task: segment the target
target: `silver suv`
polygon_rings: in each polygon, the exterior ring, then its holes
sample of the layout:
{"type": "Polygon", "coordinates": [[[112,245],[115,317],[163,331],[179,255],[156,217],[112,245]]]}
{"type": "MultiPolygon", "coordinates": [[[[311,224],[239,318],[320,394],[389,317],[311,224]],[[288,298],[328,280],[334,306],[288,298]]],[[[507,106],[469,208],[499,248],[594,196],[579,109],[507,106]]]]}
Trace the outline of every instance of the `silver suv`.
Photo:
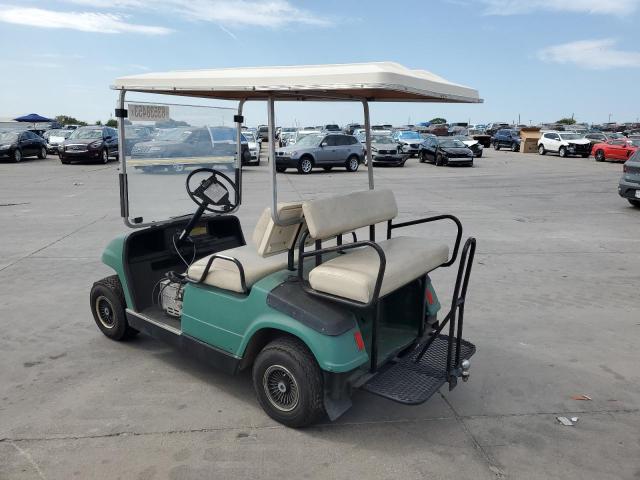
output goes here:
{"type": "Polygon", "coordinates": [[[326,171],[330,171],[334,167],[345,167],[347,171],[355,172],[364,159],[364,149],[361,143],[352,135],[338,134],[312,134],[305,136],[293,145],[276,150],[276,168],[277,172],[283,172],[288,168],[297,168],[299,173],[307,174],[311,172],[313,168],[322,168],[326,171]]]}

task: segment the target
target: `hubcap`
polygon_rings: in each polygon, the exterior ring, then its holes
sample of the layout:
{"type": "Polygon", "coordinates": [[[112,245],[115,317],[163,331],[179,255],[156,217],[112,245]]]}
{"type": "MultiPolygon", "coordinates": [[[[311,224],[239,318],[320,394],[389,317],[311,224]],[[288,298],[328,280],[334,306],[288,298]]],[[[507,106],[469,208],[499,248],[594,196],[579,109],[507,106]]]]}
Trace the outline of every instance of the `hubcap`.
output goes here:
{"type": "Polygon", "coordinates": [[[296,408],[299,402],[299,390],[297,382],[294,377],[288,369],[280,365],[273,365],[265,370],[263,377],[263,387],[268,400],[273,407],[283,412],[289,412],[296,408]]]}
{"type": "Polygon", "coordinates": [[[351,159],[350,162],[350,167],[352,170],[356,170],[358,166],[358,161],[355,159],[351,159]]]}
{"type": "Polygon", "coordinates": [[[302,162],[302,168],[303,172],[307,173],[311,171],[312,167],[311,161],[307,159],[304,159],[302,162]]]}
{"type": "Polygon", "coordinates": [[[14,155],[15,161],[18,162],[21,160],[21,152],[17,150],[16,151],[14,155]]]}
{"type": "Polygon", "coordinates": [[[106,163],[108,162],[108,155],[107,151],[103,151],[103,162],[106,163]]]}
{"type": "Polygon", "coordinates": [[[98,318],[101,323],[105,328],[110,329],[114,327],[115,321],[114,311],[113,307],[111,303],[105,296],[100,296],[96,299],[94,307],[98,318]]]}

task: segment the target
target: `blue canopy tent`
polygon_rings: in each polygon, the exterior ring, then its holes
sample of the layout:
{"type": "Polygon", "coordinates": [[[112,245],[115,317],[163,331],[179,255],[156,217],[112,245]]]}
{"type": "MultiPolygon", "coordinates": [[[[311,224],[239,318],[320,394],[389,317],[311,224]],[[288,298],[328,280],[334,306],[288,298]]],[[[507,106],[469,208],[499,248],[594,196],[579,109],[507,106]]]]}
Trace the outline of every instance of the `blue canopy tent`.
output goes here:
{"type": "Polygon", "coordinates": [[[52,122],[55,120],[48,118],[44,117],[35,113],[30,113],[32,114],[25,115],[20,117],[14,118],[15,121],[22,122],[34,123],[47,122],[52,122]]]}

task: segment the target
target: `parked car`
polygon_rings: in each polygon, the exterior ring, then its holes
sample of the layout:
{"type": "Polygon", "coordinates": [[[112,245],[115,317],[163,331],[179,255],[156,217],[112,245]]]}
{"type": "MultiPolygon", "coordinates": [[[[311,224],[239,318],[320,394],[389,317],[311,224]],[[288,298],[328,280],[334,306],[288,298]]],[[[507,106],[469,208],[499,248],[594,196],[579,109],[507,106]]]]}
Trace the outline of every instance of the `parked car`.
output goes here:
{"type": "Polygon", "coordinates": [[[257,129],[257,137],[258,141],[268,141],[268,126],[266,125],[259,125],[257,129]]]}
{"type": "Polygon", "coordinates": [[[403,167],[409,156],[408,154],[404,153],[398,143],[389,135],[373,135],[371,141],[372,156],[373,166],[394,166],[403,167]]]}
{"type": "Polygon", "coordinates": [[[337,132],[337,133],[341,132],[339,125],[335,124],[327,124],[323,126],[323,130],[327,132],[337,132]]]}
{"type": "Polygon", "coordinates": [[[393,139],[400,145],[402,152],[411,155],[409,156],[416,155],[420,152],[420,144],[422,143],[423,139],[419,133],[414,131],[398,131],[393,135],[393,139]]]}
{"type": "Polygon", "coordinates": [[[443,124],[432,124],[427,127],[427,132],[437,136],[447,136],[448,134],[449,125],[445,123],[443,124]]]}
{"type": "MultiPolygon", "coordinates": [[[[260,145],[255,136],[253,132],[249,131],[243,131],[242,133],[243,141],[247,143],[247,146],[250,158],[246,163],[254,165],[259,165],[260,161],[260,154],[259,147],[260,145]]],[[[280,140],[282,141],[282,136],[286,134],[286,132],[281,132],[280,136],[281,136],[280,140]]]]}
{"type": "Polygon", "coordinates": [[[629,144],[625,138],[624,140],[609,140],[606,142],[595,144],[592,148],[592,152],[595,160],[599,162],[608,161],[625,161],[631,157],[639,148],[629,144]]]}
{"type": "Polygon", "coordinates": [[[351,124],[347,124],[344,128],[344,133],[347,134],[352,135],[356,132],[354,131],[358,129],[364,128],[364,126],[358,123],[349,123],[351,124]]]}
{"type": "Polygon", "coordinates": [[[493,122],[488,124],[487,125],[485,131],[488,134],[492,136],[496,134],[499,130],[511,129],[511,125],[507,123],[503,122],[493,122]]]}
{"type": "Polygon", "coordinates": [[[295,143],[296,135],[297,135],[297,131],[293,131],[291,132],[287,131],[285,132],[281,132],[280,139],[280,146],[282,147],[290,145],[295,143]]]}
{"type": "Polygon", "coordinates": [[[580,134],[576,133],[562,132],[544,132],[537,143],[538,151],[540,155],[544,155],[548,152],[557,152],[561,158],[570,155],[578,155],[587,158],[591,150],[591,144],[589,140],[580,134]]]}
{"type": "Polygon", "coordinates": [[[483,129],[473,128],[469,128],[462,134],[478,141],[483,147],[483,148],[487,148],[491,147],[491,135],[486,134],[483,129]]]}
{"type": "Polygon", "coordinates": [[[53,129],[46,131],[43,135],[44,140],[45,138],[47,151],[49,153],[57,154],[59,145],[65,141],[71,134],[73,130],[67,129],[53,129]]]}
{"type": "Polygon", "coordinates": [[[61,163],[66,164],[79,160],[85,160],[97,161],[105,164],[109,162],[110,157],[117,157],[118,149],[118,136],[117,132],[114,128],[103,126],[85,126],[73,130],[70,136],[59,146],[58,153],[61,163]]]}
{"type": "Polygon", "coordinates": [[[450,165],[456,165],[463,164],[473,166],[474,154],[466,145],[459,140],[451,137],[428,137],[421,145],[419,156],[419,161],[422,163],[426,162],[433,163],[437,166],[450,165]]]}
{"type": "Polygon", "coordinates": [[[469,136],[463,135],[457,135],[452,138],[459,140],[467,146],[474,154],[474,158],[481,158],[483,154],[484,147],[479,141],[469,136]]]}
{"type": "Polygon", "coordinates": [[[326,171],[330,171],[334,167],[344,166],[349,172],[355,172],[364,158],[364,150],[361,144],[354,136],[342,134],[311,134],[305,136],[292,146],[282,148],[276,151],[276,170],[283,173],[288,168],[297,168],[299,173],[306,174],[310,173],[313,168],[322,168],[326,171]]]}
{"type": "Polygon", "coordinates": [[[492,143],[495,150],[499,150],[502,148],[508,148],[514,152],[519,151],[521,141],[519,133],[514,129],[501,129],[496,132],[492,139],[492,143]]]}
{"type": "Polygon", "coordinates": [[[640,148],[623,164],[623,174],[619,182],[618,191],[620,196],[627,199],[632,206],[640,208],[640,148]]]}
{"type": "Polygon", "coordinates": [[[125,152],[128,156],[136,144],[149,141],[153,138],[152,133],[152,129],[145,126],[141,126],[125,125],[125,152]]]}
{"type": "Polygon", "coordinates": [[[46,141],[41,137],[30,131],[0,131],[0,159],[10,159],[17,163],[21,161],[24,157],[36,156],[41,159],[46,158],[47,154],[46,141]]]}

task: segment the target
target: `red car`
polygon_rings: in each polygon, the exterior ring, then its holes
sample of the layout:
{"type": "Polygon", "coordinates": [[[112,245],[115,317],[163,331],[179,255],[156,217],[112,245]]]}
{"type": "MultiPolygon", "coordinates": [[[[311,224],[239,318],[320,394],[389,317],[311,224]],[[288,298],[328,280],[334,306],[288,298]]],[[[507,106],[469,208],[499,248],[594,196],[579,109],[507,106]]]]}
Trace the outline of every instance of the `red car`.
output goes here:
{"type": "Polygon", "coordinates": [[[600,162],[605,161],[625,161],[640,148],[629,144],[631,143],[625,139],[623,140],[608,140],[610,141],[595,144],[592,148],[592,153],[596,161],[600,162]]]}

